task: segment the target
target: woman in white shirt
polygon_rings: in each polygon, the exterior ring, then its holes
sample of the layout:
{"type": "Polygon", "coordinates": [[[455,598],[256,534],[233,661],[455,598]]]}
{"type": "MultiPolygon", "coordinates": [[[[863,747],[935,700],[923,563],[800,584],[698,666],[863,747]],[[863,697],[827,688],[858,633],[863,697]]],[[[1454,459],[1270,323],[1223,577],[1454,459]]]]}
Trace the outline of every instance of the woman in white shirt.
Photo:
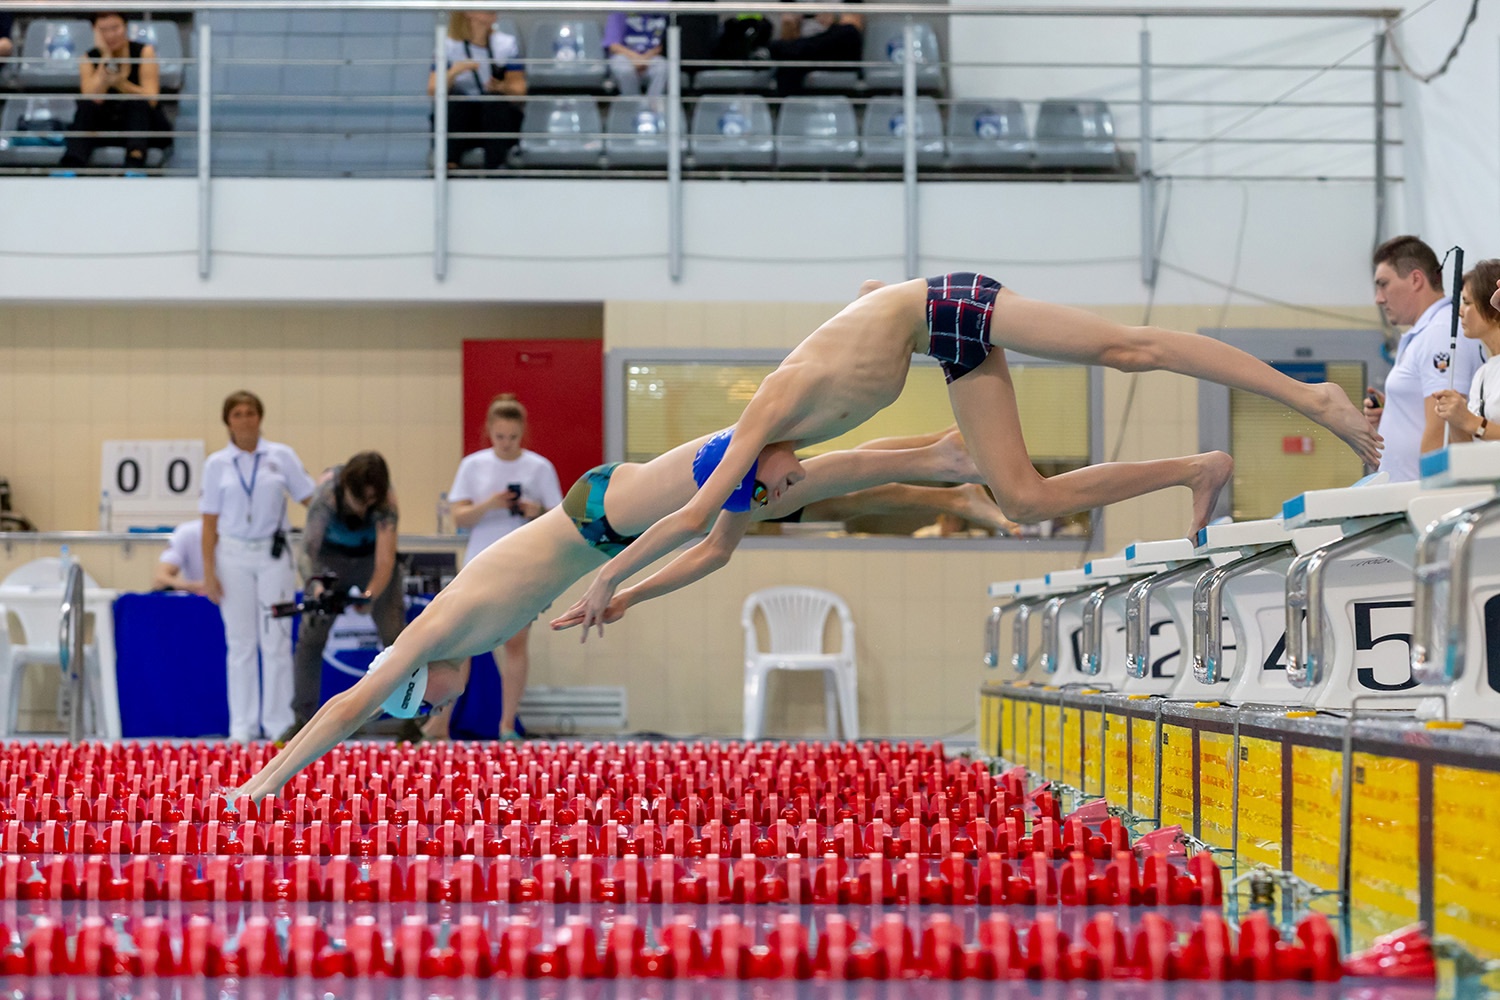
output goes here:
{"type": "Polygon", "coordinates": [[[229,431],[230,444],[205,460],[201,498],[204,594],[219,604],[226,634],[230,738],[238,743],[280,734],[292,724],[293,671],[289,622],[269,618],[270,605],[293,599],[295,578],[287,537],[286,497],[307,504],[315,485],[291,447],[263,439],[259,433],[265,407],[255,394],[243,391],[230,394],[223,403],[222,419],[229,431]]]}
{"type": "Polygon", "coordinates": [[[1475,374],[1467,397],[1454,390],[1446,390],[1438,394],[1435,402],[1437,414],[1451,427],[1450,440],[1456,442],[1471,440],[1500,440],[1500,371],[1500,311],[1490,302],[1500,280],[1500,260],[1488,259],[1480,262],[1464,276],[1460,305],[1460,319],[1465,337],[1478,340],[1483,344],[1488,359],[1475,374]]]}
{"type": "MultiPolygon", "coordinates": [[[[447,111],[448,140],[446,154],[449,170],[458,168],[462,155],[474,147],[483,150],[485,170],[494,170],[504,166],[507,155],[519,140],[514,136],[481,138],[477,133],[519,133],[523,116],[519,102],[506,99],[525,96],[527,87],[518,38],[496,29],[496,14],[487,11],[451,12],[445,46],[445,71],[448,92],[447,111]]],[[[429,77],[428,94],[436,96],[437,67],[429,77]]]]}
{"type": "MultiPolygon", "coordinates": [[[[471,532],[464,559],[466,564],[494,542],[562,503],[562,493],[555,468],[549,460],[521,446],[527,429],[527,412],[512,393],[497,395],[488,408],[485,427],[490,446],[463,458],[448,494],[456,526],[471,532]]],[[[529,625],[510,638],[496,654],[502,684],[501,739],[516,739],[515,716],[529,671],[529,625]]],[[[449,713],[435,713],[423,731],[430,738],[446,738],[449,713]]]]}

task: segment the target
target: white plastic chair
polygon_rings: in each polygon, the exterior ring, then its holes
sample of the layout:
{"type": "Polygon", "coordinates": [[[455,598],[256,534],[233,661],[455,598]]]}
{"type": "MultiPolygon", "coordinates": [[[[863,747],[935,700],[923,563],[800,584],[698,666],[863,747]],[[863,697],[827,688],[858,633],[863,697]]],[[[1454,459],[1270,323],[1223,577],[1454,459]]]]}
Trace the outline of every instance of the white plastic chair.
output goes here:
{"type": "Polygon", "coordinates": [[[846,602],[836,594],[817,588],[786,586],[770,588],[750,594],[743,605],[741,622],[745,633],[744,740],[757,740],[763,737],[767,674],[773,670],[824,670],[826,719],[830,737],[837,735],[841,717],[843,739],[858,739],[857,684],[853,619],[846,602]],[[823,638],[828,615],[837,613],[841,626],[841,648],[836,652],[823,652],[823,638]],[[769,650],[760,650],[754,618],[758,609],[763,614],[769,637],[769,650]]]}
{"type": "MultiPolygon", "coordinates": [[[[0,605],[0,700],[0,738],[10,738],[17,734],[21,691],[27,667],[36,666],[61,668],[58,640],[59,608],[48,609],[32,602],[14,602],[9,605],[0,605]],[[11,641],[9,623],[12,618],[20,625],[23,640],[18,644],[11,641]]],[[[84,665],[85,728],[90,734],[101,735],[98,706],[102,703],[98,643],[91,640],[85,648],[84,665]]]]}
{"type": "MultiPolygon", "coordinates": [[[[56,557],[43,557],[19,567],[0,582],[0,590],[18,591],[0,598],[0,635],[0,738],[8,738],[17,732],[20,694],[27,666],[61,667],[59,648],[59,627],[61,615],[61,560],[56,557]],[[16,621],[20,631],[20,643],[13,643],[10,638],[10,620],[16,621]],[[28,590],[40,591],[29,595],[28,590]]],[[[85,685],[85,726],[90,733],[101,734],[99,706],[103,704],[98,637],[92,633],[94,614],[85,615],[85,627],[91,629],[83,666],[85,685]]],[[[97,583],[85,573],[85,587],[97,588],[97,583]]]]}
{"type": "MultiPolygon", "coordinates": [[[[0,582],[0,588],[11,587],[56,588],[60,591],[63,585],[62,561],[60,557],[50,556],[35,559],[15,569],[0,582]]],[[[85,587],[91,589],[97,589],[99,584],[85,571],[84,577],[85,587]]]]}

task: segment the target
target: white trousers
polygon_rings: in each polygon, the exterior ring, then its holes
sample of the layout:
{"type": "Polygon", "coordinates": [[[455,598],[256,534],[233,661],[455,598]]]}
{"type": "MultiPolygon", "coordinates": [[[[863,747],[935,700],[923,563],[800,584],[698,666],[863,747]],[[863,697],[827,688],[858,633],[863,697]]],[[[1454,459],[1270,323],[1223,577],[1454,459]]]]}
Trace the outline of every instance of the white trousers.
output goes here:
{"type": "Polygon", "coordinates": [[[294,598],[295,578],[289,550],[276,560],[270,556],[270,540],[245,541],[221,535],[216,551],[217,574],[224,593],[220,606],[226,639],[230,739],[249,741],[263,736],[274,739],[292,724],[293,668],[290,619],[273,620],[269,616],[270,605],[294,598]]]}

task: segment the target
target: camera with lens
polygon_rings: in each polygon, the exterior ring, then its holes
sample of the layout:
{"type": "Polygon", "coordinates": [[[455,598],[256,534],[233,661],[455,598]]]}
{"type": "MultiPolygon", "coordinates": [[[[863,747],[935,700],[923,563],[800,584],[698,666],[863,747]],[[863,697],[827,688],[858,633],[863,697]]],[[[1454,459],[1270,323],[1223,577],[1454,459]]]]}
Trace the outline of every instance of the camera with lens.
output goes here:
{"type": "Polygon", "coordinates": [[[359,587],[352,585],[346,589],[340,589],[338,576],[333,573],[322,573],[308,580],[309,590],[315,581],[322,589],[314,596],[306,596],[300,601],[279,603],[271,606],[270,613],[271,618],[289,618],[311,613],[332,618],[342,614],[349,606],[369,603],[369,599],[359,587]]]}

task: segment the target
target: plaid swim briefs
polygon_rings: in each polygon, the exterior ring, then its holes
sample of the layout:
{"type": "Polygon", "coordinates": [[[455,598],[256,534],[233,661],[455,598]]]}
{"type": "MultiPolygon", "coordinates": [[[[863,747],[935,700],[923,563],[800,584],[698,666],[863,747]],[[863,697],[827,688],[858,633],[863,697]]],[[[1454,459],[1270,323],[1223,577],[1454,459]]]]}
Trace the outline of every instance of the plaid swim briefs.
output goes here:
{"type": "Polygon", "coordinates": [[[973,273],[952,273],[927,279],[927,322],[930,336],[927,354],[941,362],[946,381],[950,383],[977,368],[992,350],[990,331],[995,297],[1002,286],[993,278],[973,273]]]}

